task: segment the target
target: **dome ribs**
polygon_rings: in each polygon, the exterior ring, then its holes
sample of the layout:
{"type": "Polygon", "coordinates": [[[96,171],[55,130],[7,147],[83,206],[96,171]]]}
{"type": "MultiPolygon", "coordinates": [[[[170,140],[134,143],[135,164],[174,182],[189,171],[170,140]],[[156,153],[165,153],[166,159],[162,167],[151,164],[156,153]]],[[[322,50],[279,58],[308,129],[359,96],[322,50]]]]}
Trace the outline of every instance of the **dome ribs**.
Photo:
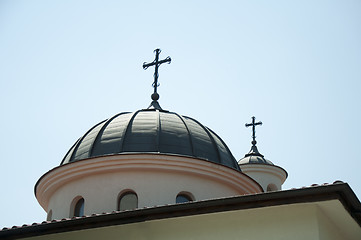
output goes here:
{"type": "Polygon", "coordinates": [[[121,154],[134,153],[143,153],[168,154],[195,158],[201,160],[205,160],[216,164],[220,164],[231,168],[240,171],[238,164],[227,146],[219,136],[210,129],[203,125],[195,119],[172,112],[156,109],[143,109],[132,113],[128,112],[119,113],[106,120],[105,120],[94,126],[83,135],[70,149],[62,160],[61,165],[80,160],[89,158],[121,154]]]}
{"type": "Polygon", "coordinates": [[[121,140],[121,142],[120,146],[121,146],[119,151],[121,152],[124,151],[124,143],[127,135],[129,131],[129,129],[133,122],[135,117],[136,117],[136,115],[142,110],[137,110],[139,111],[134,112],[132,116],[129,120],[123,134],[122,133],[123,137],[121,140]]]}
{"type": "MultiPolygon", "coordinates": [[[[215,141],[211,135],[206,127],[201,124],[201,123],[194,119],[189,117],[186,117],[189,119],[194,122],[203,129],[203,130],[207,135],[212,144],[214,149],[215,149],[217,157],[216,156],[217,160],[217,161],[214,162],[218,163],[222,163],[222,162],[218,147],[215,141]]],[[[208,160],[213,162],[210,157],[208,160]]],[[[202,156],[198,156],[196,157],[200,157],[202,156]]]]}
{"type": "Polygon", "coordinates": [[[101,128],[98,133],[95,139],[92,144],[91,149],[90,147],[90,152],[89,156],[91,157],[95,156],[94,151],[94,150],[96,146],[100,141],[102,136],[103,136],[104,131],[113,120],[121,115],[123,115],[128,113],[130,112],[123,112],[118,114],[117,114],[107,120],[105,120],[106,122],[101,128]]]}
{"type": "Polygon", "coordinates": [[[176,113],[172,113],[175,115],[182,121],[188,133],[188,138],[190,143],[192,155],[195,156],[194,146],[191,135],[190,131],[183,117],[183,116],[180,115],[176,113]]]}
{"type": "Polygon", "coordinates": [[[66,154],[60,164],[61,165],[62,165],[66,163],[70,162],[72,154],[74,151],[76,145],[77,145],[81,138],[79,138],[73,145],[66,154]],[[68,157],[69,155],[69,159],[68,157]]]}
{"type": "MultiPolygon", "coordinates": [[[[210,132],[214,135],[215,135],[218,140],[222,143],[222,145],[226,150],[228,154],[227,155],[231,157],[231,161],[230,161],[231,163],[234,167],[235,168],[240,171],[241,171],[241,170],[238,165],[236,160],[228,147],[222,139],[222,138],[219,137],[215,132],[208,128],[207,128],[209,131],[210,132]]],[[[225,165],[228,165],[228,161],[227,163],[225,162],[221,162],[225,165]]],[[[217,146],[218,148],[218,145],[217,146]]]]}
{"type": "Polygon", "coordinates": [[[159,154],[160,150],[160,145],[159,147],[160,142],[161,128],[160,113],[158,109],[156,110],[157,116],[157,129],[156,133],[157,131],[156,142],[156,152],[158,152],[159,154]]]}
{"type": "Polygon", "coordinates": [[[75,147],[69,160],[69,162],[73,162],[75,159],[76,154],[78,149],[82,142],[89,133],[94,129],[101,124],[103,124],[106,120],[103,121],[97,124],[87,131],[79,140],[75,147]]]}

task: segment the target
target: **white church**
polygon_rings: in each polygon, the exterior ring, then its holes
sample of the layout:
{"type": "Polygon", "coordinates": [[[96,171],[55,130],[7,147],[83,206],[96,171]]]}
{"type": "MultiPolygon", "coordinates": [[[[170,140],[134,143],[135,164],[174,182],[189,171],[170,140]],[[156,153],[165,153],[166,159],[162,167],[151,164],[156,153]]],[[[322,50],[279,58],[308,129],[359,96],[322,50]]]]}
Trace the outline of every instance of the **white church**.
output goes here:
{"type": "Polygon", "coordinates": [[[190,239],[248,239],[337,240],[361,240],[361,203],[347,183],[338,181],[327,185],[316,185],[298,189],[282,190],[282,185],[288,176],[286,170],[268,160],[258,151],[255,136],[255,127],[262,124],[254,119],[245,126],[252,127],[253,138],[250,152],[243,158],[237,161],[224,141],[214,132],[195,119],[162,109],[158,101],[158,69],[160,65],[172,61],[169,57],[163,60],[159,59],[160,49],[155,49],[156,56],[153,62],[143,64],[144,68],[155,67],[152,101],[148,108],[135,111],[119,113],[97,124],[80,137],[69,150],[59,165],[41,176],[35,186],[35,194],[39,203],[47,214],[47,219],[39,223],[0,229],[0,239],[27,239],[31,240],[60,239],[103,239],[145,239],[149,240],[190,239]]]}

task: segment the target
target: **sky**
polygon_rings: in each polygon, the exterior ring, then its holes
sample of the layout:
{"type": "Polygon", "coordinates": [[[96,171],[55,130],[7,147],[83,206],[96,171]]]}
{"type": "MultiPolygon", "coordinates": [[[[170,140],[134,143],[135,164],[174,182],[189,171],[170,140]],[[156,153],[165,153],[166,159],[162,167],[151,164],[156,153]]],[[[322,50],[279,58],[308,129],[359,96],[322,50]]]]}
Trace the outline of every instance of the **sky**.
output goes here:
{"type": "Polygon", "coordinates": [[[349,184],[357,196],[361,198],[360,154],[361,118],[361,2],[349,0],[341,1],[326,0],[314,1],[209,1],[92,1],[0,0],[0,100],[1,112],[0,125],[2,136],[0,140],[1,159],[0,174],[1,190],[0,211],[0,228],[44,221],[47,215],[34,197],[34,185],[42,175],[59,164],[68,150],[86,131],[99,122],[121,112],[131,112],[148,107],[151,101],[153,74],[153,68],[144,71],[141,64],[153,61],[155,48],[163,49],[159,58],[171,57],[173,62],[161,66],[159,72],[159,102],[163,109],[194,118],[217,133],[226,143],[238,161],[249,151],[251,146],[251,129],[244,126],[254,116],[264,124],[256,129],[258,149],[265,157],[288,172],[288,177],[282,189],[296,188],[341,180],[349,184]]]}

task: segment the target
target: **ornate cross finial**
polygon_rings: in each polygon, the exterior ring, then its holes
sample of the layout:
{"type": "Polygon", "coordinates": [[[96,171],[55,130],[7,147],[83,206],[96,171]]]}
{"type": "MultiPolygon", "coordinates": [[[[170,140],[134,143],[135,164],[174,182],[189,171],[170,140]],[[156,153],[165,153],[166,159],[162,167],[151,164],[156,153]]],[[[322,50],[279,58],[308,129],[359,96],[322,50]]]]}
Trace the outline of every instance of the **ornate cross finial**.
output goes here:
{"type": "Polygon", "coordinates": [[[255,137],[256,139],[255,132],[255,126],[260,125],[262,125],[262,122],[255,122],[255,118],[253,115],[252,119],[252,123],[245,124],[246,127],[248,127],[252,126],[252,136],[253,142],[252,140],[252,145],[255,146],[257,142],[256,143],[255,137]]]}
{"type": "Polygon", "coordinates": [[[159,66],[164,63],[168,63],[168,65],[171,61],[171,59],[169,56],[166,58],[162,60],[159,60],[159,55],[161,51],[160,49],[155,49],[154,51],[156,55],[155,54],[155,59],[153,62],[149,63],[143,63],[143,68],[145,71],[148,67],[153,66],[155,66],[154,80],[153,85],[154,89],[154,93],[151,96],[151,97],[153,101],[151,105],[152,105],[156,108],[160,107],[158,103],[154,103],[155,100],[155,102],[159,99],[159,95],[157,92],[157,87],[159,86],[158,81],[158,75],[159,77],[158,70],[159,66]]]}

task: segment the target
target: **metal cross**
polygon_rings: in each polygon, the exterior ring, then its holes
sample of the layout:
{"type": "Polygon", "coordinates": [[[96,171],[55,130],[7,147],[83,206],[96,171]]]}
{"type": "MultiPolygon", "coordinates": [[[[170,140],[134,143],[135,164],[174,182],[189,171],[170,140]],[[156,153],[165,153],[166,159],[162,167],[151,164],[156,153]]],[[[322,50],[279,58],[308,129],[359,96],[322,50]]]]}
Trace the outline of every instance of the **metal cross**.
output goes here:
{"type": "Polygon", "coordinates": [[[255,134],[256,130],[255,132],[255,126],[260,125],[262,125],[262,122],[257,122],[256,124],[255,119],[255,118],[253,115],[252,119],[252,123],[248,123],[248,125],[246,122],[245,126],[248,127],[252,126],[252,137],[253,139],[252,144],[255,145],[257,143],[255,139],[256,138],[255,134]]]}
{"type": "Polygon", "coordinates": [[[156,101],[157,100],[159,99],[159,96],[157,92],[158,82],[158,78],[159,74],[158,73],[158,69],[161,64],[169,62],[168,63],[168,65],[171,61],[171,59],[169,56],[166,58],[162,60],[159,60],[159,55],[161,51],[160,49],[155,49],[154,51],[156,55],[155,54],[155,59],[153,62],[149,63],[144,62],[143,64],[143,68],[145,71],[148,67],[153,66],[155,66],[154,80],[153,85],[154,89],[154,93],[152,95],[152,100],[156,101]]]}

